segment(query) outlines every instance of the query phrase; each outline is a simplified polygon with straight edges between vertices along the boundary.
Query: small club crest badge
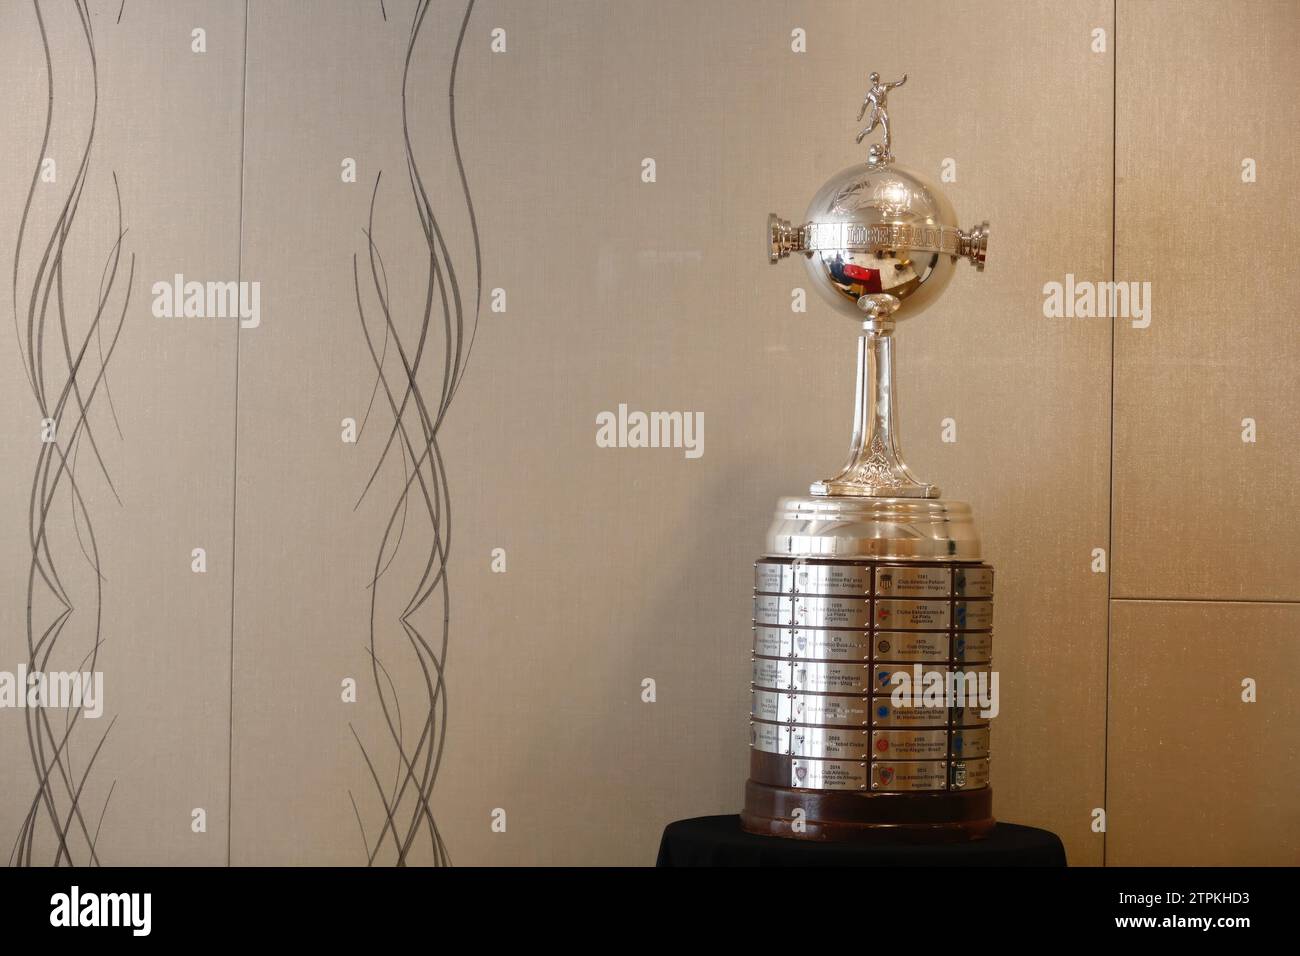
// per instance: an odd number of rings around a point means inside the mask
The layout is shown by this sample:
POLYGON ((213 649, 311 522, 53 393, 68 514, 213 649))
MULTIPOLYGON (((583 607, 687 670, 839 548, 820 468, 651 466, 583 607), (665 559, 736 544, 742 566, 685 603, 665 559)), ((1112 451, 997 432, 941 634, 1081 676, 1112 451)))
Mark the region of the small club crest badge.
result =
POLYGON ((879 769, 879 778, 882 785, 888 786, 895 780, 895 770, 891 767, 883 767, 879 769))

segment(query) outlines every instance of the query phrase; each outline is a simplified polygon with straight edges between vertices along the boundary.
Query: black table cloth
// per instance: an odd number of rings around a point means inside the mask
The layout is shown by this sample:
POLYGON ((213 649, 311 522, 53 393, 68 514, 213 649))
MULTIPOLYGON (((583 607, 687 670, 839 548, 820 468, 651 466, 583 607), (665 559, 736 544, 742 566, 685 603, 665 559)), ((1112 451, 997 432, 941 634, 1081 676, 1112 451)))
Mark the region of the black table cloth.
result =
POLYGON ((937 866, 982 867, 1019 866, 1066 867, 1066 853, 1059 838, 1047 830, 1000 822, 987 838, 966 843, 934 845, 829 844, 750 834, 741 830, 738 815, 693 818, 674 822, 665 829, 658 854, 657 866, 937 866))

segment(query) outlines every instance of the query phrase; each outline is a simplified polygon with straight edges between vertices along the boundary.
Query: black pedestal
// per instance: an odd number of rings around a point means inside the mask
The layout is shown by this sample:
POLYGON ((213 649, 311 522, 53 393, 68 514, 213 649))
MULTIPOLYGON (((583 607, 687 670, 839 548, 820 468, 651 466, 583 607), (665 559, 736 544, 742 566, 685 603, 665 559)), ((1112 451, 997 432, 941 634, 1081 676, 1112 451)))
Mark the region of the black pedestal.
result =
POLYGON ((754 835, 741 830, 738 815, 693 818, 675 822, 665 828, 658 855, 657 866, 945 866, 968 867, 1029 866, 1066 867, 1066 855, 1060 839, 1046 830, 999 822, 987 838, 963 843, 931 845, 894 845, 823 843, 754 835))

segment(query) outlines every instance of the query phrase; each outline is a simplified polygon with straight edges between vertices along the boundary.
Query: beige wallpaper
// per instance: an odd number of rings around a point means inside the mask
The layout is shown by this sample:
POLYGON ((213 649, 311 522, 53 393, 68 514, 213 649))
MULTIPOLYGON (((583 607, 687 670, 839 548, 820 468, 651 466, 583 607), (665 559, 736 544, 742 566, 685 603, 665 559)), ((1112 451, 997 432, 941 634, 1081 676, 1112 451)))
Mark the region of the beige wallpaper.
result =
POLYGON ((1140 3, 912 3, 904 30, 885 35, 878 3, 578 2, 326 2, 91 2, 0 5, 0 139, 11 146, 0 182, 0 253, 13 327, 0 354, 5 474, 0 509, 0 672, 34 659, 73 670, 97 647, 104 716, 0 708, 0 832, 17 863, 334 864, 649 864, 667 821, 739 809, 745 776, 751 567, 775 503, 839 462, 849 435, 854 331, 818 305, 791 311, 802 270, 765 263, 761 223, 769 210, 796 219, 820 182, 860 157, 852 121, 866 70, 911 76, 891 102, 898 160, 943 183, 963 222, 992 221, 988 269, 962 270, 941 303, 899 334, 903 432, 913 467, 974 508, 997 579, 1001 689, 993 778, 997 817, 1054 829, 1075 864, 1296 863, 1296 580, 1296 397, 1294 137, 1298 26, 1294 6, 1140 3), (702 414, 702 450, 599 448, 595 416, 620 407, 702 414), (1150 282, 1149 321, 1046 317, 1047 282, 1150 282), (257 312, 238 318, 160 317, 157 292, 184 281, 257 283, 257 312), (115 279, 96 325, 106 266, 123 228, 115 279))

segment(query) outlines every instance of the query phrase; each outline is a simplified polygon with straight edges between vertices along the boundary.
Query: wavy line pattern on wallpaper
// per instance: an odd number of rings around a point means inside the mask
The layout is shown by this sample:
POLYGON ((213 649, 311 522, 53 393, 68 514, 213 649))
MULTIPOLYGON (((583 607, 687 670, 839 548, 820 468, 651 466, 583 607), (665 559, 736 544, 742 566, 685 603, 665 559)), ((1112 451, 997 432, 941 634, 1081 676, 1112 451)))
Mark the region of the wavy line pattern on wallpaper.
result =
POLYGON ((471 0, 464 10, 447 81, 450 139, 474 247, 475 285, 473 306, 464 299, 455 264, 424 183, 412 145, 407 95, 412 65, 431 2, 419 0, 412 19, 402 76, 401 109, 407 179, 427 250, 422 313, 404 338, 395 321, 386 268, 375 233, 374 214, 383 173, 377 176, 370 203, 364 265, 354 253, 353 268, 358 317, 376 378, 361 430, 363 434, 380 394, 393 423, 356 506, 370 493, 391 456, 401 462, 402 484, 390 507, 369 583, 369 618, 366 650, 388 740, 368 747, 350 724, 383 812, 368 831, 355 796, 349 792, 369 864, 406 865, 427 840, 434 865, 451 865, 450 856, 434 815, 432 797, 444 753, 448 717, 446 666, 451 627, 451 596, 448 575, 452 536, 452 506, 439 433, 466 371, 478 322, 482 267, 479 234, 456 127, 455 84, 462 47, 474 5, 471 0), (418 699, 419 727, 405 726, 397 687, 377 648, 385 635, 396 635, 403 654, 400 667, 418 666, 423 688, 418 699), (386 576, 402 544, 420 548, 424 569, 415 582, 391 580, 386 576), (440 377, 428 372, 430 352, 439 331, 434 316, 440 316, 443 351, 440 377), (417 622, 419 616, 434 617, 441 606, 440 633, 430 637, 417 622), (376 766, 382 752, 396 758, 391 782, 376 766), (389 361, 390 350, 395 350, 397 363, 389 361))
MULTIPOLYGON (((89 60, 91 114, 76 173, 49 234, 37 243, 27 234, 43 164, 49 146, 57 101, 49 34, 39 0, 33 0, 35 20, 43 50, 48 94, 43 139, 18 229, 13 262, 13 317, 22 363, 45 430, 32 477, 28 521, 30 554, 25 625, 27 671, 96 672, 104 639, 103 590, 106 582, 92 516, 77 476, 78 459, 88 450, 113 497, 121 504, 91 424, 91 408, 101 391, 120 439, 121 434, 106 371, 124 325, 136 266, 131 254, 119 309, 110 305, 124 264, 121 196, 113 173, 117 236, 106 258, 92 310, 79 309, 65 291, 65 276, 87 269, 66 254, 87 182, 99 108, 98 63, 90 9, 84 0, 73 3, 89 60), (25 268, 35 268, 30 287, 19 279, 25 268)), ((82 806, 87 784, 114 723, 78 751, 77 736, 85 708, 25 707, 26 732, 35 780, 33 795, 8 859, 11 865, 100 865, 97 843, 114 785, 110 785, 98 814, 82 806)))

